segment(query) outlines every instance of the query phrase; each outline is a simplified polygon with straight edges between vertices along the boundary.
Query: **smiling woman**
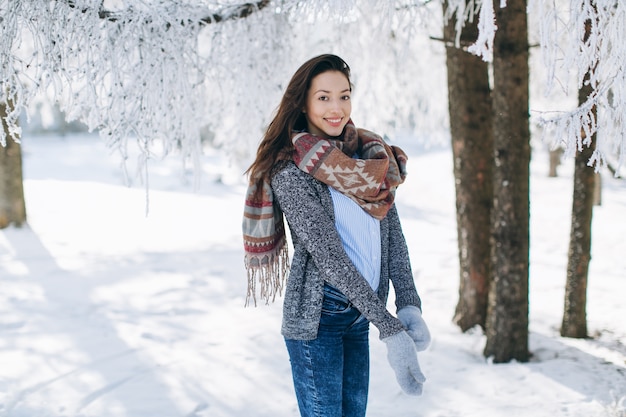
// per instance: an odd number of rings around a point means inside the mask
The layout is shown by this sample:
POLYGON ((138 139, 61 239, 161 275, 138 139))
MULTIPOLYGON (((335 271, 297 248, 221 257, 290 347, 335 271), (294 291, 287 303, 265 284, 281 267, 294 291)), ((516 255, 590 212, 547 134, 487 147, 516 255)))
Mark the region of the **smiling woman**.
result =
POLYGON ((293 76, 259 147, 256 159, 249 169, 250 185, 246 195, 243 228, 246 267, 248 271, 248 299, 253 298, 256 304, 256 288, 259 283, 261 297, 268 301, 282 291, 286 279, 282 330, 291 364, 293 380, 301 416, 306 417, 340 416, 363 417, 366 413, 369 383, 369 322, 374 323, 387 346, 389 362, 402 389, 409 394, 420 395, 425 380, 417 359, 417 351, 426 349, 430 340, 429 331, 421 316, 421 301, 414 284, 407 247, 394 203, 396 189, 405 179, 406 154, 399 148, 387 145, 376 133, 355 127, 351 119, 351 87, 349 66, 336 55, 322 55, 305 62, 293 76), (294 254, 289 268, 283 216, 287 219, 292 235, 294 254), (398 313, 396 318, 385 307, 391 280, 394 286, 398 313))
POLYGON ((327 71, 313 78, 311 85, 307 93, 306 104, 304 111, 307 122, 307 128, 309 132, 317 136, 327 139, 340 136, 351 114, 351 88, 350 83, 346 76, 340 71, 327 71))

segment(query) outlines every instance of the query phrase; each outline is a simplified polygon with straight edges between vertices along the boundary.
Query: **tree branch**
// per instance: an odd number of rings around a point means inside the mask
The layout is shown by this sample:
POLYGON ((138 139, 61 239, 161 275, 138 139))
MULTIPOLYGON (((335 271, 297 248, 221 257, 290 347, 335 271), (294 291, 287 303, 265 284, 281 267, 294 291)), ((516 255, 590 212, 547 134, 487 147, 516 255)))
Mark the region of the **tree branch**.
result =
MULTIPOLYGON (((451 39, 449 39, 442 37, 430 36, 429 39, 435 41, 441 42, 444 43, 444 46, 449 47, 456 47, 455 45, 455 41, 451 39)), ((465 50, 475 42, 469 41, 465 41, 461 39, 460 41, 460 45, 461 49, 465 50)), ((535 48, 541 46, 538 44, 529 44, 529 48, 535 48)))
POLYGON ((201 22, 205 24, 219 23, 225 21, 245 18, 258 11, 266 7, 270 4, 270 0, 261 0, 255 3, 247 3, 236 6, 232 6, 210 16, 200 19, 201 22))
MULTIPOLYGON (((220 11, 198 19, 199 22, 205 25, 227 21, 245 18, 262 9, 268 6, 272 2, 269 0, 261 0, 256 2, 250 2, 227 7, 220 11)), ((114 12, 107 10, 103 7, 103 2, 100 2, 98 13, 100 19, 115 22, 119 20, 124 13, 114 12)), ((70 8, 79 8, 76 4, 75 0, 64 0, 70 8)), ((83 7, 80 12, 85 13, 89 10, 83 7)), ((191 23, 191 21, 187 21, 186 23, 191 23)), ((184 25, 185 21, 180 23, 184 25)))

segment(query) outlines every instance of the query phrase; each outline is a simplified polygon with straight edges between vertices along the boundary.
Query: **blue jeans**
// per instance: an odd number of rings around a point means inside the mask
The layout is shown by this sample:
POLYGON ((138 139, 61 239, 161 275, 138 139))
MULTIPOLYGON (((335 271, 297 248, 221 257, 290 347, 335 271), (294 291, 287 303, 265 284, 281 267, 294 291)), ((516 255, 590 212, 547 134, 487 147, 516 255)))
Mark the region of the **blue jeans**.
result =
POLYGON ((364 417, 366 412, 369 380, 369 322, 348 300, 343 294, 333 287, 325 284, 322 311, 317 338, 313 340, 301 340, 285 339, 290 359, 294 384, 301 417, 364 417))

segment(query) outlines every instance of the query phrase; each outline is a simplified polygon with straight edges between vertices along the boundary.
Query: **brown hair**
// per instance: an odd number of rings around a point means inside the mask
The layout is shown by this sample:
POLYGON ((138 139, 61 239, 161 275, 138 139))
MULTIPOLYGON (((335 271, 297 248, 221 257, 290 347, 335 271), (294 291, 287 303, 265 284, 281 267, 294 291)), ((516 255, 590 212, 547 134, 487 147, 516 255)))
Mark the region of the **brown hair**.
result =
POLYGON ((257 151, 256 159, 246 171, 250 176, 250 184, 259 184, 270 177, 271 169, 281 160, 290 159, 293 148, 291 137, 293 131, 306 129, 307 125, 306 118, 302 111, 306 103, 307 92, 314 77, 326 71, 338 71, 344 74, 350 84, 350 69, 346 62, 337 55, 325 54, 313 58, 304 63, 293 75, 279 104, 276 114, 267 129, 257 151))

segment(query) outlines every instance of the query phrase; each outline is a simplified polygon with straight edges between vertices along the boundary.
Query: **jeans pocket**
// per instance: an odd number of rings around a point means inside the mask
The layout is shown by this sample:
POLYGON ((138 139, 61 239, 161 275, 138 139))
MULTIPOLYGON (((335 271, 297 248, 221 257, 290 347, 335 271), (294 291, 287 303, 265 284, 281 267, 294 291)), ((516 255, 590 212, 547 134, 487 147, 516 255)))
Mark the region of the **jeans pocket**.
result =
POLYGON ((344 312, 350 309, 350 304, 338 301, 331 299, 325 297, 322 306, 322 313, 330 313, 335 314, 344 312))
POLYGON ((324 294, 322 306, 322 313, 332 314, 341 313, 349 310, 352 306, 346 297, 337 290, 332 287, 326 285, 324 289, 324 294))

